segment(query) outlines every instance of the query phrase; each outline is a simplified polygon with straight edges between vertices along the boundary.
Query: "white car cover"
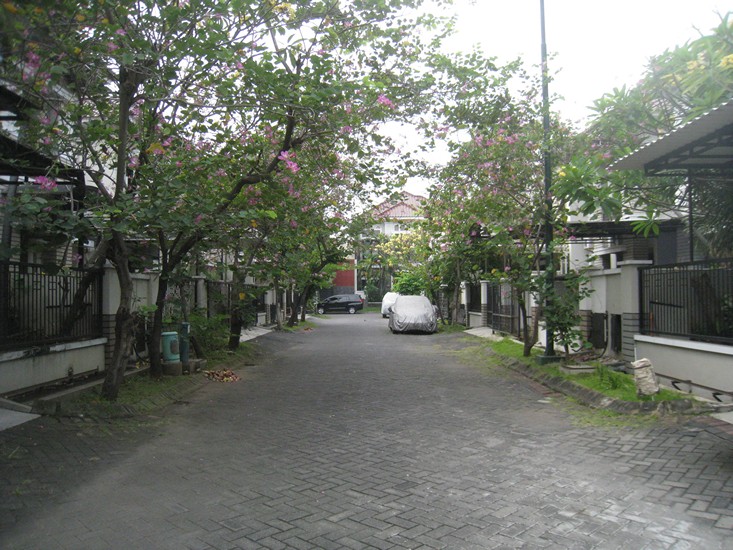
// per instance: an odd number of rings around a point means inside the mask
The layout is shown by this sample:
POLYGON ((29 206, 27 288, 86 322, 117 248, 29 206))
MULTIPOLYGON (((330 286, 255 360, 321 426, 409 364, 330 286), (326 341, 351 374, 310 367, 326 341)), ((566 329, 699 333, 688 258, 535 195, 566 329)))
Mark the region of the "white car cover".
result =
POLYGON ((381 308, 381 313, 383 317, 387 317, 389 314, 389 309, 395 302, 399 294, 395 292, 386 292, 382 299, 381 308))
POLYGON ((389 327, 392 332, 419 332, 434 333, 437 329, 437 317, 435 309, 426 296, 398 296, 397 300, 391 308, 389 323, 389 327))

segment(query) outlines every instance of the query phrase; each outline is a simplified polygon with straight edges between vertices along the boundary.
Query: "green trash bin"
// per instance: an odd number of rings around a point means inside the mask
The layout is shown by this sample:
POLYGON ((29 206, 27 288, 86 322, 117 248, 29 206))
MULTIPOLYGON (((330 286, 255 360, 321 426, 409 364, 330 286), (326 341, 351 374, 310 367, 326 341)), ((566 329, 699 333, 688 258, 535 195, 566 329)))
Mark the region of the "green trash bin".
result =
POLYGON ((162 342, 162 352, 164 361, 169 362, 176 362, 180 361, 179 349, 178 334, 177 332, 164 332, 161 334, 162 342))

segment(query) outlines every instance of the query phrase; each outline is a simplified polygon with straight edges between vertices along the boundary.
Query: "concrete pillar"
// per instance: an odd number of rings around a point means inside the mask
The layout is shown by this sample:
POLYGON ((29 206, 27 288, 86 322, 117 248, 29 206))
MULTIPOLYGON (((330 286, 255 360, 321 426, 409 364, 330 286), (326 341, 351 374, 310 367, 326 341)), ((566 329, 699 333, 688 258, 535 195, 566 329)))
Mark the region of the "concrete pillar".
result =
POLYGON ((484 280, 480 281, 481 289, 481 327, 489 327, 489 306, 488 302, 489 298, 489 281, 484 280))

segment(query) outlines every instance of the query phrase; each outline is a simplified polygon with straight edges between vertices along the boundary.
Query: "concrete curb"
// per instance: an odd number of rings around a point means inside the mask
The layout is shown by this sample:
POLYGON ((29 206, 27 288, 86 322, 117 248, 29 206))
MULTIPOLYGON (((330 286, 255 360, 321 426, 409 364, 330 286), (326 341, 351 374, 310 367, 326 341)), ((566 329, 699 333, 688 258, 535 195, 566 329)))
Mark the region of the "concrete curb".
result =
POLYGON ((537 372, 529 366, 519 361, 496 354, 504 366, 529 378, 553 390, 568 396, 572 397, 588 407, 609 410, 621 414, 688 414, 693 415, 728 412, 733 410, 733 404, 723 404, 719 405, 694 399, 683 399, 671 401, 660 401, 632 402, 615 399, 580 385, 568 379, 537 372))

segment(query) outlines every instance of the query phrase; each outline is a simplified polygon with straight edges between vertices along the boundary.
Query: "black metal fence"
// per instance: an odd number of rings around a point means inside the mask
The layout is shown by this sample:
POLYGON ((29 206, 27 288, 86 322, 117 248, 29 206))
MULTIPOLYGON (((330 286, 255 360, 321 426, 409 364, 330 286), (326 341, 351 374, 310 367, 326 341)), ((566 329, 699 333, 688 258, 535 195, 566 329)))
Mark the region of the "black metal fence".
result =
POLYGON ((509 285, 493 283, 488 286, 488 320, 489 326, 500 332, 521 337, 521 333, 519 325, 519 302, 516 291, 509 285))
POLYGON ((67 268, 54 274, 49 273, 40 265, 12 262, 0 262, 0 350, 11 350, 77 340, 101 337, 103 332, 101 291, 102 273, 90 275, 85 283, 86 270, 67 268), (82 287, 89 283, 86 289, 82 287))
POLYGON ((640 333, 650 335, 666 335, 733 345, 733 259, 725 260, 693 262, 689 263, 646 267, 639 270, 640 284, 640 333))

